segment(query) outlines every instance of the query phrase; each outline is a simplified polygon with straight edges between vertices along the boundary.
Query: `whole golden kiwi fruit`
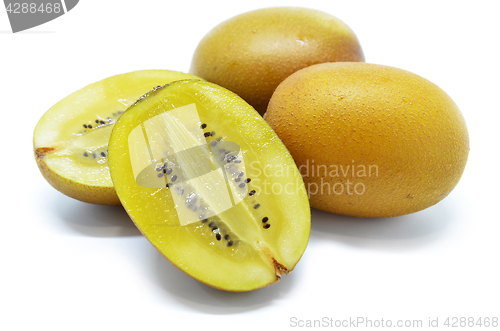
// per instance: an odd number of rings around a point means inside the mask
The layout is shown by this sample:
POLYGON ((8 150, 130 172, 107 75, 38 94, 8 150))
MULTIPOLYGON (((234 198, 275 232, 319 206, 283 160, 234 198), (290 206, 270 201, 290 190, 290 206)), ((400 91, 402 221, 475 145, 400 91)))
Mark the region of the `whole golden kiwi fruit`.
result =
POLYGON ((344 61, 364 61, 364 56, 357 38, 350 28, 334 16, 317 10, 295 7, 277 7, 256 10, 233 17, 212 29, 199 43, 193 57, 190 72, 195 75, 224 87, 238 94, 263 115, 266 110, 268 103, 276 87, 287 77, 299 69, 318 63, 344 61))
POLYGON ((363 63, 325 63, 308 67, 293 74, 280 84, 271 98, 265 118, 290 151, 304 178, 312 207, 329 212, 360 217, 391 217, 417 212, 435 204, 447 196, 457 184, 465 168, 469 150, 469 139, 465 121, 458 107, 448 95, 435 84, 411 72, 387 66, 363 63))

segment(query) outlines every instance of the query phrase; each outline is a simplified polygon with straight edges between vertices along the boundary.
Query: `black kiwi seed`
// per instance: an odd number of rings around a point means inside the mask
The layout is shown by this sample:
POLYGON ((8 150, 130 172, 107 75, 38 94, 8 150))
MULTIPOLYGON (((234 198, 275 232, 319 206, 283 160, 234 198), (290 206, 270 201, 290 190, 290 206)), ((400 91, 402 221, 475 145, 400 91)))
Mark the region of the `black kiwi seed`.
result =
POLYGON ((238 177, 242 177, 244 174, 244 172, 240 172, 238 175, 238 177))
POLYGON ((227 246, 227 247, 231 247, 233 245, 233 241, 228 241, 227 246))
POLYGON ((156 169, 156 171, 161 171, 164 169, 160 166, 159 165, 156 169))
POLYGON ((209 220, 205 218, 206 219, 202 219, 202 223, 205 223, 209 220))
POLYGON ((269 227, 272 226, 268 223, 267 223, 262 227, 265 229, 271 228, 269 227))
POLYGON ((212 228, 213 233, 214 232, 218 230, 218 227, 216 226, 212 228))
POLYGON ((166 173, 166 169, 164 168, 162 169, 160 169, 160 171, 163 170, 163 173, 166 173))
POLYGON ((224 236, 224 240, 228 240, 229 238, 229 234, 227 234, 224 236))
POLYGON ((87 128, 87 125, 85 124, 82 125, 84 126, 82 127, 87 128))
POLYGON ((209 227, 211 227, 211 228, 216 226, 215 221, 214 223, 213 221, 209 223, 209 227))
POLYGON ((245 183, 240 183, 239 186, 241 188, 245 187, 245 183))
POLYGON ((89 124, 88 127, 90 129, 92 129, 92 125, 89 124))
POLYGON ((215 134, 215 131, 212 131, 211 134, 211 136, 215 136, 216 132, 215 134))
POLYGON ((168 175, 170 175, 172 173, 173 169, 171 168, 167 168, 169 169, 166 169, 165 173, 168 175))
POLYGON ((265 223, 270 219, 268 217, 264 217, 262 220, 263 223, 265 223))
POLYGON ((170 186, 170 184, 168 182, 166 185, 166 188, 169 188, 170 186))
POLYGON ((88 153, 86 152, 85 151, 83 155, 86 157, 88 157, 88 153))
POLYGON ((181 195, 185 192, 183 191, 185 190, 181 189, 179 191, 178 189, 178 194, 181 195))
POLYGON ((235 160, 234 163, 241 163, 241 160, 235 160))
POLYGON ((219 233, 216 234, 216 238, 219 242, 221 239, 221 234, 219 233))
POLYGON ((101 152, 101 156, 104 157, 107 155, 103 152, 101 152))
POLYGON ((101 121, 98 122, 102 125, 106 123, 105 122, 101 120, 101 121))
POLYGON ((260 204, 256 204, 252 207, 255 209, 258 209, 260 206, 260 204))
POLYGON ((98 121, 96 118, 95 123, 99 124, 99 119, 98 121))
POLYGON ((96 158, 97 156, 94 152, 93 154, 93 158, 96 158))
POLYGON ((204 137, 209 137, 211 135, 210 132, 205 132, 204 135, 204 137))
POLYGON ((164 173, 162 172, 161 172, 156 175, 160 178, 163 177, 164 173))
POLYGON ((209 144, 213 147, 215 147, 217 144, 217 142, 215 141, 213 141, 209 144))
POLYGON ((201 124, 200 128, 203 129, 205 129, 207 126, 208 125, 204 123, 202 124, 201 124))
POLYGON ((172 176, 171 181, 174 182, 176 181, 177 177, 177 175, 173 175, 175 176, 172 176))
POLYGON ((238 182, 242 179, 240 178, 239 177, 235 179, 235 182, 238 182))
POLYGON ((252 180, 249 178, 248 178, 244 181, 247 183, 248 183, 252 180))
POLYGON ((168 162, 165 162, 163 166, 165 168, 167 168, 168 162))
POLYGON ((257 192, 255 190, 251 190, 249 193, 250 196, 252 196, 257 192))

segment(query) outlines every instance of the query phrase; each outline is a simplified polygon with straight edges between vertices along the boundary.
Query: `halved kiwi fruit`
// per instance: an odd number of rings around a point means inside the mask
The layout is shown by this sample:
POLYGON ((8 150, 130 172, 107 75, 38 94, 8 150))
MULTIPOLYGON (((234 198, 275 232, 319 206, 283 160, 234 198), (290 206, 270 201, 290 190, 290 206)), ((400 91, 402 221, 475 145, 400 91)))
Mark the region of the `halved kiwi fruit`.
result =
POLYGON ((237 95, 215 84, 197 80, 186 80, 172 83, 152 90, 130 107, 118 120, 112 132, 109 145, 109 161, 111 177, 120 201, 137 226, 150 242, 170 261, 178 268, 194 278, 213 287, 230 291, 247 291, 257 289, 278 281, 282 275, 291 271, 300 259, 307 245, 310 231, 310 212, 308 199, 302 178, 289 152, 274 132, 256 111, 237 95))
POLYGON ((69 196, 82 201, 97 204, 116 205, 120 203, 116 194, 109 174, 108 159, 108 143, 112 128, 123 112, 135 101, 145 93, 154 87, 178 80, 198 77, 180 72, 165 70, 144 70, 113 76, 87 86, 66 97, 47 111, 38 122, 34 134, 34 152, 38 166, 46 180, 59 191, 69 196))

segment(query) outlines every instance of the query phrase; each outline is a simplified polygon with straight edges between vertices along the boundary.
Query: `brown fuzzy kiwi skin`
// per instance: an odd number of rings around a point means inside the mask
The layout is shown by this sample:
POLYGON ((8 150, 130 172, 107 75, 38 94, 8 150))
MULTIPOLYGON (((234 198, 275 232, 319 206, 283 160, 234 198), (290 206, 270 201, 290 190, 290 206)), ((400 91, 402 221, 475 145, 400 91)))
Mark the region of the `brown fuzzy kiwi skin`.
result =
POLYGON ((286 78, 298 70, 314 64, 329 62, 364 62, 364 55, 356 35, 348 26, 334 16, 317 10, 295 7, 275 7, 251 11, 234 17, 213 28, 199 43, 192 59, 190 73, 231 90, 248 102, 262 115, 266 111, 268 103, 276 87, 286 78))
POLYGON ((108 205, 121 205, 121 204, 115 191, 114 187, 98 186, 92 186, 83 184, 70 180, 59 175, 50 169, 44 161, 44 155, 51 152, 54 148, 39 148, 34 150, 34 155, 38 166, 44 178, 56 189, 62 193, 74 199, 93 204, 108 205))
POLYGON ((366 63, 323 63, 300 70, 283 81, 274 93, 264 118, 275 131, 291 153, 300 170, 304 166, 308 174, 303 177, 307 187, 321 187, 322 191, 310 196, 311 206, 324 211, 351 216, 376 218, 401 216, 419 211, 434 205, 446 197, 458 183, 465 169, 469 152, 469 137, 464 117, 450 96, 435 84, 420 76, 398 68, 366 63), (347 172, 338 176, 330 175, 331 165, 342 166, 354 164, 366 166, 376 165, 376 173, 365 176, 347 172), (349 180, 353 183, 363 183, 364 194, 339 194, 322 187, 332 188, 349 180), (309 165, 316 169, 320 166, 329 170, 322 173, 309 172, 309 165))

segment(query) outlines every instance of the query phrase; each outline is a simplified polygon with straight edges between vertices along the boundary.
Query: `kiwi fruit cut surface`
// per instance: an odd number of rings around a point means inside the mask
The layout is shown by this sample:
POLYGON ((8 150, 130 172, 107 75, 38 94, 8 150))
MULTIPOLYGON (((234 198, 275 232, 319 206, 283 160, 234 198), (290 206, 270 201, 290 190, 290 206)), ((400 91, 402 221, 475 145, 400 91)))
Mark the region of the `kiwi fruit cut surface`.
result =
POLYGON ((247 291, 257 289, 278 281, 282 275, 292 271, 304 252, 310 234, 310 208, 303 180, 289 152, 274 132, 256 111, 237 95, 217 85, 199 80, 186 80, 172 83, 150 91, 126 111, 117 122, 111 135, 109 147, 109 161, 111 177, 120 201, 136 225, 157 250, 178 268, 194 278, 213 287, 229 291, 247 291))
POLYGON ((47 111, 38 122, 34 134, 34 152, 37 164, 46 180, 59 191, 73 198, 90 203, 110 205, 116 205, 120 203, 114 189, 109 172, 108 161, 108 143, 111 132, 117 120, 126 109, 130 105, 145 93, 154 87, 178 80, 198 77, 180 72, 165 70, 144 70, 113 76, 87 86, 66 97, 47 111))
POLYGON ((255 10, 238 15, 223 22, 214 28, 200 41, 193 56, 190 72, 204 79, 222 86, 238 94, 263 115, 275 88, 287 77, 299 69, 318 63, 345 61, 364 61, 364 55, 356 35, 344 22, 326 12, 300 7, 274 7, 255 10))

